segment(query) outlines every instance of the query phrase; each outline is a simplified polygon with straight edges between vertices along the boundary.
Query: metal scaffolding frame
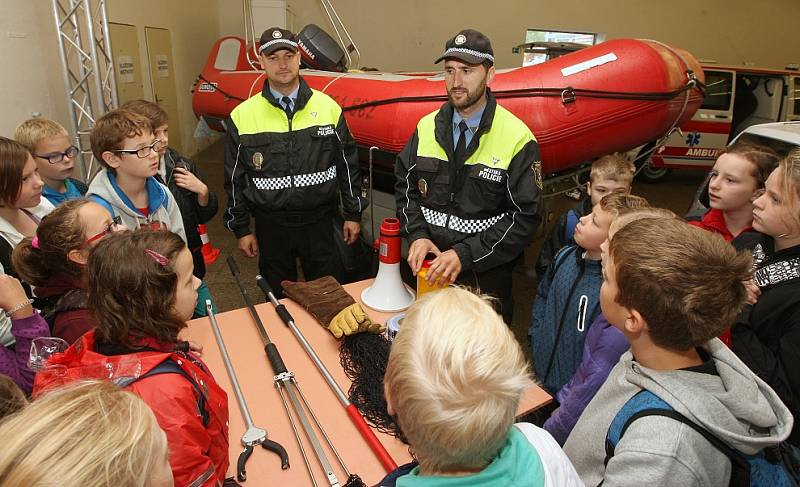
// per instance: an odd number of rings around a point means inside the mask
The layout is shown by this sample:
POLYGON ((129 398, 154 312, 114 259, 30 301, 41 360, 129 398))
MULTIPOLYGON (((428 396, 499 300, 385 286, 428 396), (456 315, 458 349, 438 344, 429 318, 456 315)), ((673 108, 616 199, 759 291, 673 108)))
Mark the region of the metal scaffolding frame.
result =
POLYGON ((79 159, 80 177, 87 181, 93 174, 94 162, 89 141, 89 135, 97 117, 118 106, 114 65, 112 55, 106 7, 106 0, 52 0, 54 18, 58 35, 63 76, 75 145, 80 149, 79 159))

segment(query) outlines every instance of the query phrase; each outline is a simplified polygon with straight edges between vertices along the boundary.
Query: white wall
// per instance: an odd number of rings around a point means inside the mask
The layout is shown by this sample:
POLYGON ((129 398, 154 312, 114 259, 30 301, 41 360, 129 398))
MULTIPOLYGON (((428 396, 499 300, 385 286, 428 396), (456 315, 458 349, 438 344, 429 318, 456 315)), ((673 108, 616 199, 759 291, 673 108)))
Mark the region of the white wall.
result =
POLYGON ((19 123, 37 113, 57 121, 69 129, 70 125, 67 110, 66 93, 63 81, 54 17, 48 1, 37 1, 0 0, 0 57, 4 66, 0 71, 0 90, 4 115, 0 119, 0 136, 13 137, 14 130, 19 123))
MULTIPOLYGON (((511 47, 524 42, 526 28, 605 32, 608 39, 628 37, 655 39, 691 51, 697 58, 717 60, 722 63, 741 64, 747 60, 763 67, 782 68, 788 63, 800 63, 800 36, 796 35, 800 18, 800 0, 676 0, 668 1, 646 0, 502 0, 491 2, 484 0, 437 1, 419 0, 389 1, 337 0, 333 4, 362 51, 362 65, 377 67, 382 70, 436 70, 433 61, 441 54, 446 40, 463 28, 476 28, 491 38, 498 67, 521 66, 521 55, 511 54, 511 47)), ((296 13, 298 26, 315 23, 332 33, 319 0, 289 0, 290 8, 296 13)))
POLYGON ((180 130, 185 155, 190 156, 210 144, 214 139, 197 139, 193 137, 197 121, 191 107, 191 87, 196 77, 202 70, 211 47, 219 36, 219 3, 238 4, 236 0, 136 0, 108 0, 108 13, 109 21, 133 25, 137 28, 142 66, 144 97, 152 101, 152 91, 144 27, 153 27, 164 28, 170 30, 175 77, 179 125, 170 120, 170 131, 180 130))

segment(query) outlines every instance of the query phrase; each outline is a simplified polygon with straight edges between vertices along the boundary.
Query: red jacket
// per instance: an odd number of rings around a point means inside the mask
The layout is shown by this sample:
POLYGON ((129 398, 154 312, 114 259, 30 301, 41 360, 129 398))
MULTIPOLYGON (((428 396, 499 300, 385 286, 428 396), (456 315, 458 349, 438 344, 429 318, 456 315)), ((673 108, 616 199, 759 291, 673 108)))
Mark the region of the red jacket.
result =
MULTIPOLYGON (((701 220, 697 221, 689 221, 688 223, 692 225, 714 233, 718 233, 724 238, 726 242, 731 242, 736 236, 732 235, 725 223, 723 212, 721 210, 711 209, 704 214, 701 220)), ((751 227, 747 226, 740 234, 747 232, 753 231, 751 227)))
MULTIPOLYGON (((729 244, 736 236, 732 235, 725 223, 723 212, 717 209, 711 209, 698 221, 689 221, 688 223, 694 226, 701 228, 710 232, 720 234, 729 244)), ((731 334, 731 330, 727 329, 718 337, 730 348, 732 344, 731 334)), ((753 231, 752 227, 747 226, 740 234, 753 231)))
MULTIPOLYGON (((67 372, 59 371, 57 380, 45 369, 35 375, 34 394, 64 382, 85 378, 94 378, 101 376, 115 380, 142 376, 167 359, 173 359, 204 391, 208 421, 205 427, 198 411, 198 397, 194 385, 183 375, 175 373, 165 373, 146 377, 132 383, 129 388, 143 399, 153 411, 168 440, 170 451, 170 462, 176 486, 207 487, 221 485, 224 481, 229 464, 228 423, 228 411, 227 394, 216 382, 204 364, 195 355, 176 352, 146 351, 106 356, 94 351, 95 342, 94 331, 87 333, 64 353, 51 357, 47 366, 64 365, 67 372)), ((160 345, 151 340, 141 345, 165 351, 169 346, 160 345)))

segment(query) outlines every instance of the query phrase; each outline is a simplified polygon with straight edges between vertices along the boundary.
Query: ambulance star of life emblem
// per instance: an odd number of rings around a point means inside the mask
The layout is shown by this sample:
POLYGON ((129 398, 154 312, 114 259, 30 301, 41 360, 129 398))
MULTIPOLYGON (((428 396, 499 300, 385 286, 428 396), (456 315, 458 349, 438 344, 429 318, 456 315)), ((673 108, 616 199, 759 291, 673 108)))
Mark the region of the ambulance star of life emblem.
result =
POLYGON ((428 189, 428 185, 426 180, 421 178, 420 180, 419 178, 417 185, 422 198, 426 198, 427 196, 428 189))
POLYGON ((262 166, 264 158, 263 159, 263 154, 259 152, 255 152, 252 157, 252 162, 254 166, 257 170, 260 170, 262 166))

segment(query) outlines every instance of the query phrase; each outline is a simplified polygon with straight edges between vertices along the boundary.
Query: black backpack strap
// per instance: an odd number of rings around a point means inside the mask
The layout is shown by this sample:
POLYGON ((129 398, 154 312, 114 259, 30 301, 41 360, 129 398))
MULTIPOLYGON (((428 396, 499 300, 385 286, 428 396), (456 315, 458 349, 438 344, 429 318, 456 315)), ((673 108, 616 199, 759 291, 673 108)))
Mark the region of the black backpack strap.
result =
POLYGON ((197 394, 197 403, 198 413, 201 417, 203 426, 207 427, 210 421, 210 417, 206 406, 207 402, 206 396, 203 390, 197 382, 176 362, 172 358, 168 358, 144 374, 137 377, 127 377, 116 380, 116 384, 121 387, 127 387, 140 380, 152 376, 164 374, 179 374, 186 378, 191 384, 197 394))
MULTIPOLYGON (((742 454, 728 445, 710 432, 695 423, 677 411, 664 409, 645 409, 635 413, 626 421, 621 430, 619 437, 621 439, 631 424, 638 419, 647 416, 664 416, 675 420, 688 426, 701 435, 719 451, 727 456, 731 463, 731 473, 729 485, 737 487, 750 485, 750 464, 742 454)), ((604 463, 607 464, 610 459, 614 454, 614 446, 607 442, 606 446, 607 452, 606 458, 604 463)))

